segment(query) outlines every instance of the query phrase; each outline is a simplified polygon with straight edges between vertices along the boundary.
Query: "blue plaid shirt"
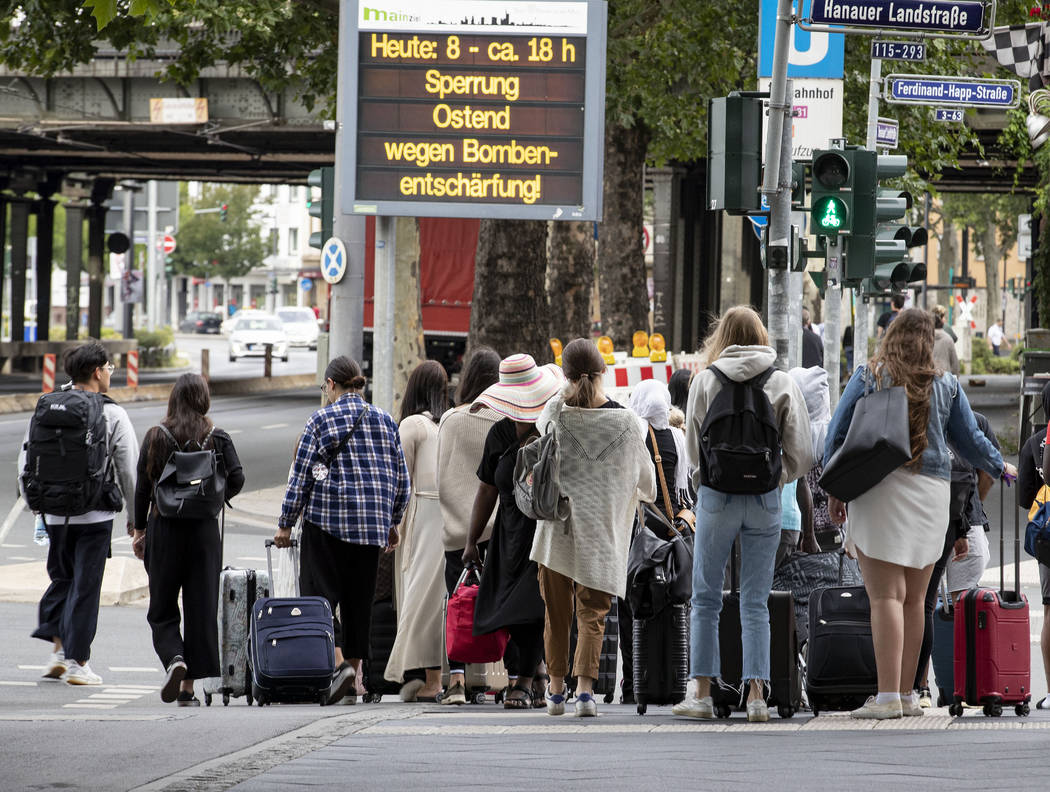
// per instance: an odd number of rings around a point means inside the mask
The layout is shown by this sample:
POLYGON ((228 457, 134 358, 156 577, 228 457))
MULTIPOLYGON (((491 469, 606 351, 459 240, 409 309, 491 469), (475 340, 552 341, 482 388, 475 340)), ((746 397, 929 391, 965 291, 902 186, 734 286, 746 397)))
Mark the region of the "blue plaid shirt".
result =
POLYGON ((398 426, 390 415, 381 409, 372 406, 338 457, 330 462, 328 476, 319 482, 313 478, 312 469, 315 464, 324 462, 351 428, 366 403, 358 394, 345 394, 334 403, 319 410, 310 417, 299 440, 284 499, 279 524, 281 528, 291 528, 302 511, 305 519, 341 540, 354 544, 386 546, 391 525, 399 525, 409 500, 411 484, 400 441, 398 426))

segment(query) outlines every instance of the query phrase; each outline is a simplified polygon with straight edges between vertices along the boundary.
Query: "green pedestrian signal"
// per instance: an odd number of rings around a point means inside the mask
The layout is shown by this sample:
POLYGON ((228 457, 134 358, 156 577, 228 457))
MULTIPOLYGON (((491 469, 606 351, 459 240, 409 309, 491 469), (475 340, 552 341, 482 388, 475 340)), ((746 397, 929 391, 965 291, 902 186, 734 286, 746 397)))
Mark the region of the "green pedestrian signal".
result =
POLYGON ((850 149, 817 150, 813 153, 810 220, 815 234, 819 237, 835 237, 852 233, 854 192, 853 188, 854 172, 853 160, 856 152, 850 149))
POLYGON ((837 234, 848 226, 848 211, 844 202, 839 198, 832 196, 826 196, 815 203, 812 211, 815 227, 818 234, 827 235, 837 234))

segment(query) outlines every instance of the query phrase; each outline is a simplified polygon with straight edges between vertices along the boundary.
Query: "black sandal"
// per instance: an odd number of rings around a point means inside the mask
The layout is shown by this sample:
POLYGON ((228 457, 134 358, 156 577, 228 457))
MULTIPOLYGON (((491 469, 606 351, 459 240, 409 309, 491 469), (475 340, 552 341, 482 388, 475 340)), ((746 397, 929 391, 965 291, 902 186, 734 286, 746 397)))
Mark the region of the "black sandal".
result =
POLYGON ((549 676, 545 674, 537 675, 533 677, 532 686, 532 708, 546 708, 546 703, 545 697, 547 688, 549 687, 549 676))
POLYGON ((518 685, 511 687, 503 702, 504 709, 531 709, 533 706, 534 697, 531 689, 518 685), (520 697, 513 697, 517 693, 521 693, 520 697))

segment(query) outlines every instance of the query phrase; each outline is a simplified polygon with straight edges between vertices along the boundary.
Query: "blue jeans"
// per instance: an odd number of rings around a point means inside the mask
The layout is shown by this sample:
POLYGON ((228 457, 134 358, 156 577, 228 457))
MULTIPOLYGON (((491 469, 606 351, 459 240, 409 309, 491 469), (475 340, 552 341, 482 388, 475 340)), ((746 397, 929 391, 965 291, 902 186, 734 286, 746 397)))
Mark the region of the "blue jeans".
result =
POLYGON ((722 493, 701 485, 694 548, 691 623, 691 676, 717 678, 720 674, 719 617, 722 606, 722 590, 726 566, 731 554, 734 541, 739 534, 741 543, 740 597, 742 640, 742 679, 768 681, 770 640, 768 599, 772 586, 775 556, 780 542, 781 498, 779 488, 761 495, 737 495, 722 493))

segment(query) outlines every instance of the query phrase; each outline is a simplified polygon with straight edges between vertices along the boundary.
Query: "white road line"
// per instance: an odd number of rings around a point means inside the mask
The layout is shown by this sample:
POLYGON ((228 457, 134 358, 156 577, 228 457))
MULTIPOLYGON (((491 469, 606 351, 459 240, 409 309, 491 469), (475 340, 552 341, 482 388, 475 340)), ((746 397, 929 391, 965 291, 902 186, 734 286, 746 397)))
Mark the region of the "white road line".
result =
POLYGON ((87 703, 81 703, 64 704, 62 708, 73 708, 96 709, 113 709, 117 707, 117 704, 87 703))
POLYGON ((139 673, 137 672, 152 673, 159 672, 159 669, 155 667, 128 667, 110 666, 109 670, 113 672, 128 672, 139 673))
POLYGON ((106 687, 117 688, 121 690, 129 690, 143 692, 152 692, 160 689, 160 686, 156 686, 112 683, 106 687))
POLYGON ((33 557, 19 556, 9 556, 7 560, 12 561, 20 561, 22 562, 39 560, 33 557))
POLYGON ((38 686, 36 682, 17 681, 0 681, 0 686, 13 686, 34 687, 38 686))
POLYGON ((108 701, 120 703, 125 703, 142 698, 137 694, 120 694, 101 693, 89 695, 88 699, 83 699, 78 701, 108 701))
POLYGON ((287 423, 275 423, 277 424, 264 425, 259 428, 266 430, 285 428, 290 425, 287 423))
POLYGON ((107 688, 102 691, 103 694, 118 696, 123 699, 128 698, 140 698, 152 692, 153 691, 131 690, 120 688, 107 688))
POLYGON ((264 557, 242 557, 244 556, 236 558, 238 560, 252 562, 263 562, 267 559, 264 557))
POLYGON ((243 430, 239 429, 227 429, 229 430, 225 430, 227 434, 231 435, 243 433, 243 430))
POLYGON ((48 666, 40 665, 19 665, 16 667, 20 670, 44 670, 48 666))
POLYGON ((12 549, 19 548, 23 548, 27 546, 23 544, 2 543, 4 544, 0 544, 0 548, 8 548, 12 549))

